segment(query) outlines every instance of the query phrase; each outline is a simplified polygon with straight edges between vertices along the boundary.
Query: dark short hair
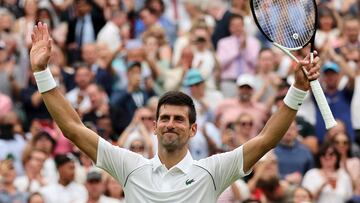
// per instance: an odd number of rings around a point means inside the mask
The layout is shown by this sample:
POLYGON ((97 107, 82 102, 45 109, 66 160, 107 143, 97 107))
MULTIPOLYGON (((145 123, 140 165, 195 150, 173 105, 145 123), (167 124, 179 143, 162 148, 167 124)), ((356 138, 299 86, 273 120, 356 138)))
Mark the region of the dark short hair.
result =
POLYGON ((184 93, 179 91, 169 91, 162 95, 159 100, 156 112, 156 119, 157 121, 159 117, 159 113, 161 106, 168 104, 169 105, 183 106, 187 106, 189 111, 188 110, 189 122, 191 124, 195 123, 196 119, 196 112, 194 104, 192 98, 184 93))
POLYGON ((234 13, 232 14, 231 15, 229 21, 230 24, 233 20, 237 19, 241 19, 244 24, 244 19, 242 15, 234 13))
POLYGON ((55 164, 57 168, 58 168, 65 164, 69 162, 75 162, 76 159, 74 155, 70 153, 65 153, 67 154, 57 154, 54 158, 55 164))
POLYGON ((57 144, 57 141, 47 132, 43 130, 34 135, 33 139, 33 143, 35 143, 41 139, 44 138, 48 139, 51 143, 52 144, 51 151, 53 152, 57 144))

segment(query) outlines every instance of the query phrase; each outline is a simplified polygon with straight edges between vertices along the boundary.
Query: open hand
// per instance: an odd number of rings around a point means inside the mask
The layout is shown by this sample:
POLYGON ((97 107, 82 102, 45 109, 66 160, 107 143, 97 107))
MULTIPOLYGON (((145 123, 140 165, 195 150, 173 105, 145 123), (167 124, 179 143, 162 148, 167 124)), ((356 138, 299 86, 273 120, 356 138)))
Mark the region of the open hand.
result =
POLYGON ((51 51, 51 39, 48 31, 48 27, 45 23, 39 22, 34 28, 32 33, 31 36, 32 42, 32 46, 30 52, 30 60, 32 69, 34 72, 41 71, 45 69, 49 60, 51 51))
POLYGON ((305 57, 305 59, 299 62, 299 63, 296 68, 295 73, 295 82, 294 86, 302 90, 306 91, 310 89, 310 81, 318 79, 320 75, 320 59, 317 55, 317 51, 314 51, 314 59, 312 63, 310 63, 309 55, 305 57))

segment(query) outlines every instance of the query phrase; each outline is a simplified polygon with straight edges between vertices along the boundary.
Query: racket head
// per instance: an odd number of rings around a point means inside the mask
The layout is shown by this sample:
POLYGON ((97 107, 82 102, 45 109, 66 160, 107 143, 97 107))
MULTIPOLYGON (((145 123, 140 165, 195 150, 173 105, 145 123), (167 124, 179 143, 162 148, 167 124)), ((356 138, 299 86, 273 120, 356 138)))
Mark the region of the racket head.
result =
POLYGON ((317 26, 317 11, 316 0, 250 0, 250 6, 254 20, 259 29, 268 40, 281 46, 289 50, 298 50, 311 43, 312 45, 311 49, 314 50, 313 44, 317 26))

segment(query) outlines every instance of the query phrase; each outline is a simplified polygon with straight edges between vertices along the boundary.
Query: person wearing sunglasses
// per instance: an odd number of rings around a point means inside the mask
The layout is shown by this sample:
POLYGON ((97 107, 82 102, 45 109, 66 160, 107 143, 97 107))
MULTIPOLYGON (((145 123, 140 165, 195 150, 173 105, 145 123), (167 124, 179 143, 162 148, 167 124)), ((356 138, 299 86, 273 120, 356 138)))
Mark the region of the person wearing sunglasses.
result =
POLYGON ((330 143, 324 143, 320 148, 318 156, 316 158, 316 168, 311 169, 305 174, 303 179, 302 186, 311 191, 317 203, 337 203, 344 202, 352 196, 353 192, 353 188, 350 177, 347 172, 340 167, 340 154, 336 150, 335 146, 330 143))
POLYGON ((334 136, 332 140, 337 151, 339 152, 340 156, 340 167, 346 171, 350 176, 352 180, 353 186, 355 187, 357 179, 358 180, 360 180, 360 161, 358 157, 354 157, 352 153, 351 147, 351 143, 349 140, 348 136, 344 133, 339 133, 334 136))

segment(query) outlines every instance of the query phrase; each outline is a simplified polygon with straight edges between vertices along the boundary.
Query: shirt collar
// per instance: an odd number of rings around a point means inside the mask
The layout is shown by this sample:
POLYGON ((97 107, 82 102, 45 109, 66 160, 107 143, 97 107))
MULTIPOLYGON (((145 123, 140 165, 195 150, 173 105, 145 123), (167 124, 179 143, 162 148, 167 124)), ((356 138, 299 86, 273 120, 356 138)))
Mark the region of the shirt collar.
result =
MULTIPOLYGON (((190 169, 192 164, 193 164, 193 159, 189 151, 188 150, 186 155, 181 161, 171 168, 171 169, 176 168, 180 169, 184 174, 188 173, 190 169)), ((160 160, 160 159, 157 153, 152 160, 152 165, 153 171, 155 171, 159 168, 164 165, 160 160)))

